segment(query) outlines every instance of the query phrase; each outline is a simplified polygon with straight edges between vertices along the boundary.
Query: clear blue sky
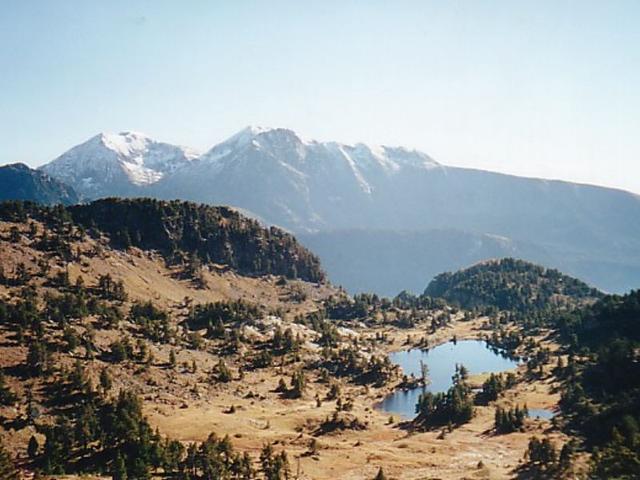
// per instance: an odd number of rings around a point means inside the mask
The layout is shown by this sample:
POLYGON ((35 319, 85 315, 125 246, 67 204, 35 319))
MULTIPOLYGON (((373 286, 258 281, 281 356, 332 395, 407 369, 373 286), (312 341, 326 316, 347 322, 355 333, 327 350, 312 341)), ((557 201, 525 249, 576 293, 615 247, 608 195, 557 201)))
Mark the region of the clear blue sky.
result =
POLYGON ((308 137, 324 140, 397 144, 421 149, 442 163, 614 186, 640 192, 640 1, 515 1, 348 1, 174 1, 0 0, 0 163, 21 161, 36 167, 100 131, 139 130, 161 140, 207 149, 248 124, 289 127, 308 137))

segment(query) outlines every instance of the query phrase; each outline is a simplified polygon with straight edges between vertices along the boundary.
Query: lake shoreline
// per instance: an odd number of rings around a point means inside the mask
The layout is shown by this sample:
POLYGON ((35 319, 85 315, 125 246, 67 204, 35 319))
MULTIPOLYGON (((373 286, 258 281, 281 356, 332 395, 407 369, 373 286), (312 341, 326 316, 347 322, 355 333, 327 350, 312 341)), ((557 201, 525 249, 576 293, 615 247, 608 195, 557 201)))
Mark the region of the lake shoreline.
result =
MULTIPOLYGON (((410 336, 415 340, 424 337, 429 339, 429 351, 453 341, 454 336, 458 342, 471 340, 487 342, 485 333, 490 331, 483 327, 488 317, 480 317, 470 320, 463 320, 462 314, 457 314, 452 320, 451 324, 431 334, 424 331, 423 326, 405 330, 392 327, 383 329, 385 333, 392 335, 392 341, 382 349, 388 355, 404 351, 422 348, 414 342, 409 344, 402 340, 401 336, 410 336)), ((400 387, 400 383, 383 387, 377 391, 377 394, 370 405, 373 410, 384 415, 396 416, 400 414, 387 412, 381 407, 386 398, 395 393, 400 387)), ((558 403, 559 399, 550 402, 547 400, 543 401, 537 398, 531 400, 530 408, 546 410, 559 413, 558 403)), ((469 380, 473 388, 480 388, 485 379, 490 375, 486 374, 471 374, 469 380)), ((526 368, 526 364, 523 360, 517 367, 504 371, 514 371, 520 373, 526 368)), ((401 417, 409 421, 414 418, 401 417)), ((523 359, 524 355, 517 355, 518 358, 523 359)), ((524 383, 536 383, 529 381, 523 382, 524 383)), ((520 390, 516 387, 515 391, 520 390)))
POLYGON ((377 403, 376 407, 387 413, 401 416, 410 420, 414 418, 413 413, 419 397, 423 392, 428 391, 435 393, 446 392, 452 385, 452 377, 455 372, 456 365, 463 365, 468 369, 470 377, 488 374, 497 374, 516 370, 521 364, 519 357, 508 355, 505 351, 493 348, 486 339, 456 339, 425 349, 418 347, 411 348, 389 354, 392 362, 400 367, 404 373, 412 378, 421 378, 420 365, 424 362, 429 369, 428 384, 424 386, 419 385, 413 388, 397 388, 385 397, 382 401, 377 403))

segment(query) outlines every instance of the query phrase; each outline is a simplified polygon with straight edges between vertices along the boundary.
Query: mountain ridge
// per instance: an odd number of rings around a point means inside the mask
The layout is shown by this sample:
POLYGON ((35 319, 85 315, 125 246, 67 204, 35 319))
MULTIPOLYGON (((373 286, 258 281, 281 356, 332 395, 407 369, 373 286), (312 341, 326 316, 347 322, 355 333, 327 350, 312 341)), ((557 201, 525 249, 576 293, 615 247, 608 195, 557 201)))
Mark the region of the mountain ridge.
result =
MULTIPOLYGON (((269 225, 275 225, 298 234, 318 234, 326 238, 331 231, 337 236, 318 248, 326 265, 335 263, 331 255, 346 257, 349 248, 335 241, 342 231, 361 230, 370 232, 362 245, 375 244, 377 232, 453 230, 467 232, 471 246, 475 235, 485 235, 506 239, 515 244, 531 244, 534 252, 545 252, 542 256, 532 253, 522 258, 566 270, 607 291, 620 292, 634 287, 640 279, 640 196, 627 191, 558 180, 535 179, 474 169, 444 166, 423 153, 400 147, 376 147, 309 140, 288 129, 280 128, 247 127, 199 156, 181 164, 183 166, 140 185, 118 183, 94 189, 110 196, 150 197, 169 200, 175 198, 214 205, 228 205, 249 212, 269 225)), ((406 289, 416 290, 424 286, 410 285, 399 275, 392 287, 374 285, 374 290, 392 295, 406 289)), ((438 269, 449 270, 460 266, 454 261, 462 252, 451 249, 442 253, 446 261, 438 269)), ((427 251, 438 246, 417 238, 410 251, 427 251)), ((374 264, 389 252, 371 251, 365 263, 374 264)), ((343 285, 351 291, 358 291, 360 281, 343 285)), ((328 269, 331 278, 340 274, 328 269)))
POLYGON ((77 203, 80 199, 74 189, 50 176, 40 171, 32 169, 23 163, 15 163, 2 166, 0 166, 0 201, 7 200, 19 200, 32 201, 49 205, 61 203, 62 204, 67 204, 77 203))
MULTIPOLYGON (((477 172, 491 173, 508 177, 551 183, 557 183, 617 191, 623 193, 629 194, 635 197, 640 197, 640 192, 634 192, 625 188, 559 178, 550 178, 533 175, 524 175, 480 168, 440 164, 417 148, 412 148, 399 145, 387 144, 379 144, 364 142, 352 142, 320 141, 306 137, 291 129, 284 127, 269 127, 254 125, 248 125, 210 148, 203 151, 192 147, 169 143, 153 139, 145 133, 129 130, 125 130, 116 134, 107 132, 101 132, 91 137, 86 141, 74 146, 58 157, 34 169, 43 169, 62 156, 77 147, 83 145, 96 138, 132 135, 145 138, 154 142, 178 148, 184 149, 191 160, 201 160, 218 147, 227 144, 232 140, 247 133, 255 135, 277 131, 287 131, 299 138, 303 144, 321 144, 353 147, 365 147, 374 150, 386 149, 417 153, 428 157, 433 164, 448 169, 456 169, 477 172)), ((7 163, 1 166, 10 165, 7 163)))
POLYGON ((133 246, 147 250, 156 250, 182 261, 186 255, 188 261, 224 264, 246 275, 263 275, 268 274, 281 275, 288 278, 299 278, 312 282, 321 282, 325 279, 317 258, 298 243, 294 237, 274 227, 268 228, 228 207, 214 207, 182 201, 162 201, 151 199, 101 199, 85 205, 72 206, 67 209, 74 221, 86 228, 96 227, 110 236, 114 244, 124 247, 133 246))

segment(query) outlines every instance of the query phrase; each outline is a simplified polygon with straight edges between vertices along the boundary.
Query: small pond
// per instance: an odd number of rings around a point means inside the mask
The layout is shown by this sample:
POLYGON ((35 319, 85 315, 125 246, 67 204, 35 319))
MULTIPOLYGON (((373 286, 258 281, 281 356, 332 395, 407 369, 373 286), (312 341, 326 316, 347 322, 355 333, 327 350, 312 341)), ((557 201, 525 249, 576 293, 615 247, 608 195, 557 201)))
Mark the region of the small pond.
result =
POLYGON ((555 416, 555 412, 549 409, 540 408, 536 409, 533 409, 529 408, 528 410, 530 418, 539 419, 549 420, 555 416))
MULTIPOLYGON (((426 389, 434 393, 447 391, 452 385, 451 377, 455 374, 456 364, 462 364, 467 368, 470 374, 489 373, 496 373, 513 369, 518 366, 518 361, 495 349, 488 346, 485 341, 475 340, 461 340, 440 345, 428 350, 414 349, 392 353, 390 357, 391 361, 400 366, 405 374, 409 375, 413 374, 417 377, 421 377, 421 360, 428 366, 430 383, 426 389)), ((384 399, 379 406, 382 410, 408 418, 413 418, 415 414, 415 406, 424 388, 417 388, 410 390, 398 390, 384 399)))

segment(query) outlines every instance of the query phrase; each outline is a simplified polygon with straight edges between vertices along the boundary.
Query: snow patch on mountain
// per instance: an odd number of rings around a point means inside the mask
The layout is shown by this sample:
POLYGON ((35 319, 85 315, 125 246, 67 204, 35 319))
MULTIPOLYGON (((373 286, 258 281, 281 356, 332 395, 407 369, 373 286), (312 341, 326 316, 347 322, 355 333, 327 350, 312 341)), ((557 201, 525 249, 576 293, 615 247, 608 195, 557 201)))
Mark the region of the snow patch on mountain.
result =
MULTIPOLYGON (((213 164, 223 159, 239 158, 251 150, 267 153, 281 161, 284 157, 289 165, 309 163, 336 165, 340 163, 346 164, 363 190, 370 193, 372 187, 366 179, 366 173, 373 171, 379 171, 391 174, 406 168, 430 169, 442 166, 424 153, 400 147, 391 147, 378 145, 370 146, 363 143, 352 145, 335 142, 321 142, 304 138, 292 130, 281 128, 270 128, 254 126, 248 126, 211 149, 201 157, 200 161, 213 164)), ((295 167, 298 171, 301 167, 295 167)))
POLYGON ((193 149, 156 141, 141 133, 131 131, 118 133, 101 133, 76 146, 40 169, 57 179, 72 186, 89 198, 95 198, 117 194, 133 193, 136 187, 146 186, 157 182, 166 175, 171 174, 182 168, 200 155, 193 149))
POLYGON ((345 150, 344 146, 338 145, 338 150, 345 158, 354 176, 363 192, 371 195, 372 188, 366 180, 360 171, 357 164, 345 150))

